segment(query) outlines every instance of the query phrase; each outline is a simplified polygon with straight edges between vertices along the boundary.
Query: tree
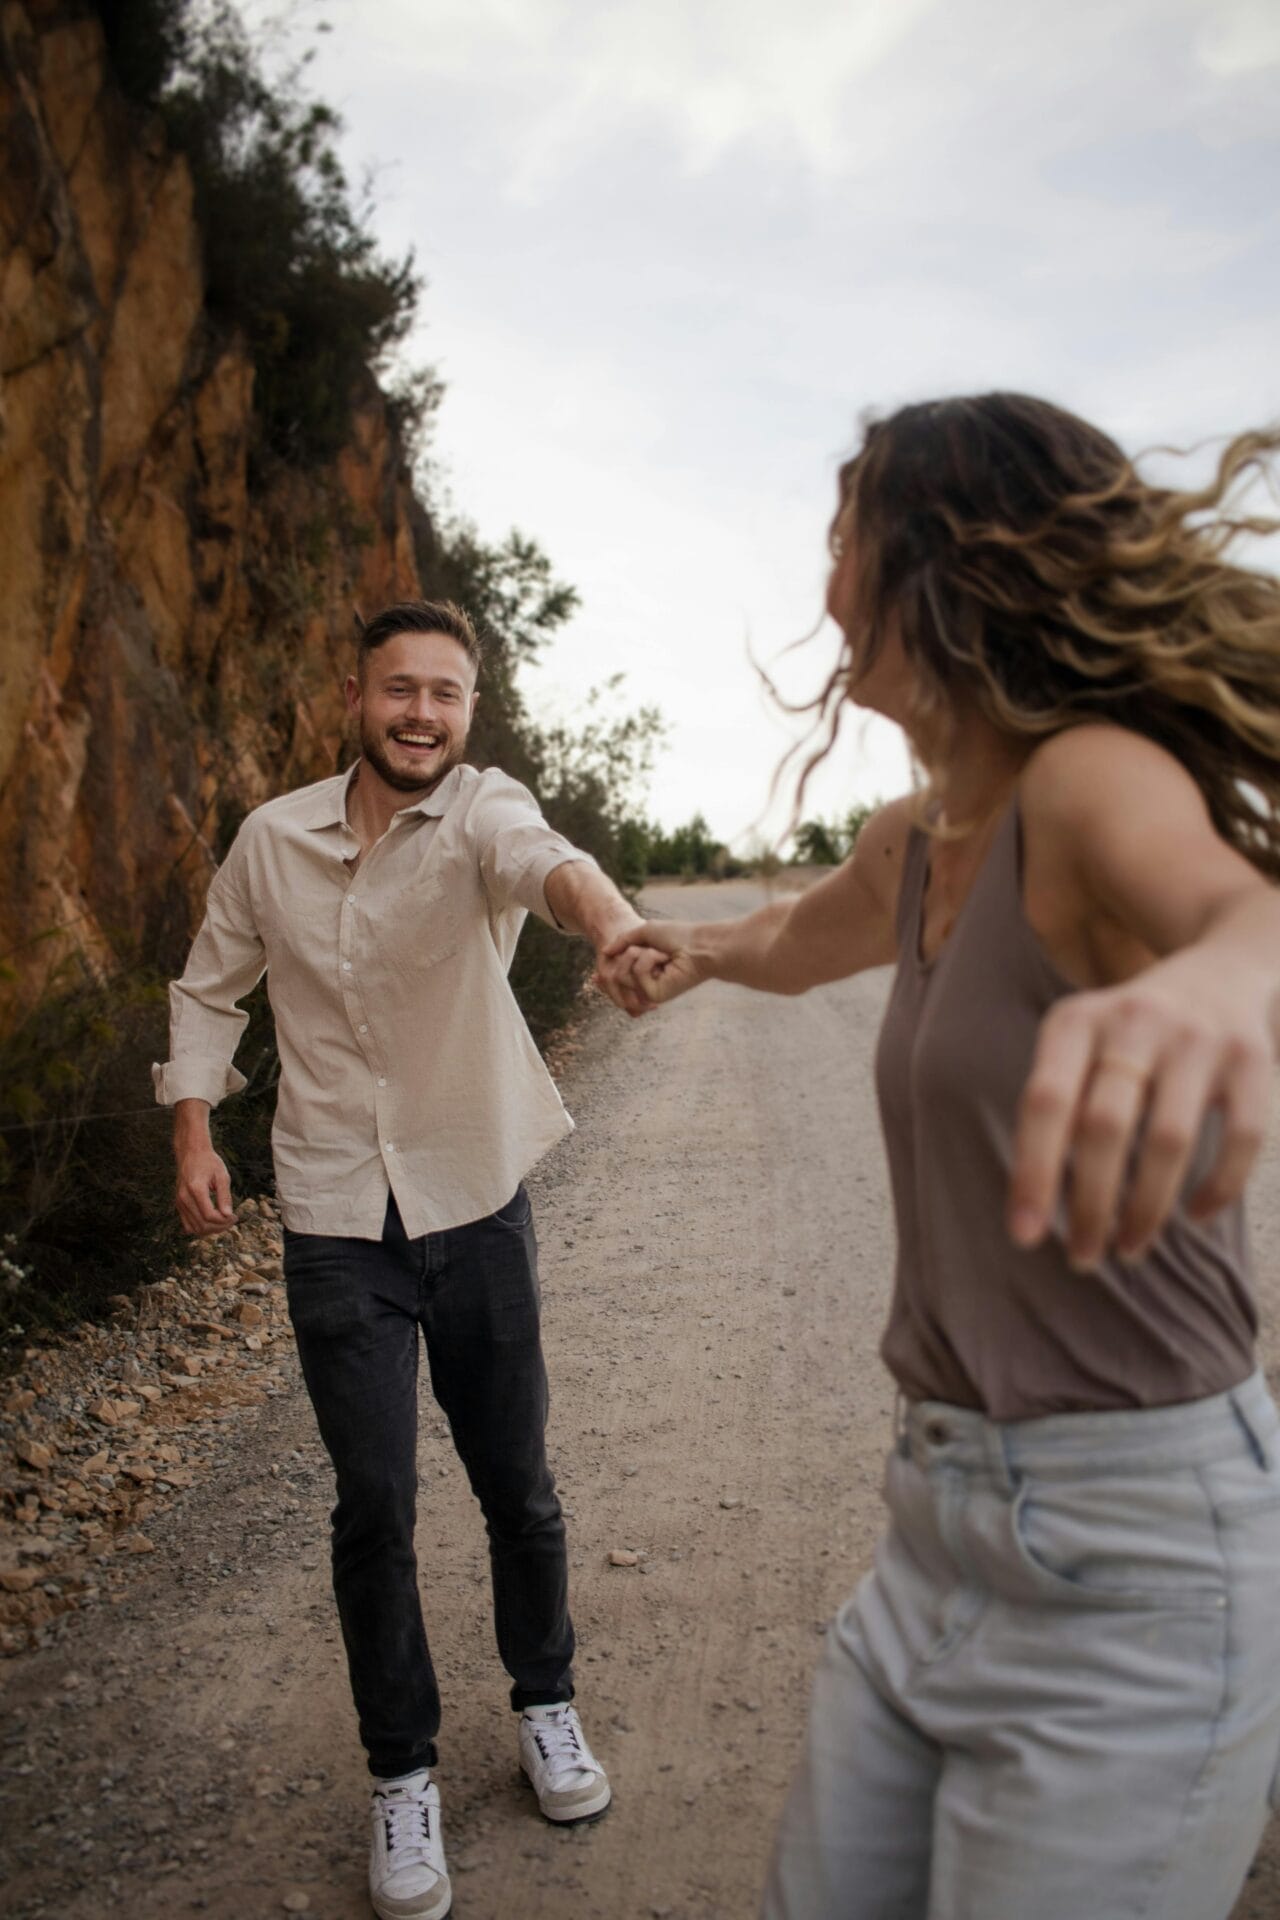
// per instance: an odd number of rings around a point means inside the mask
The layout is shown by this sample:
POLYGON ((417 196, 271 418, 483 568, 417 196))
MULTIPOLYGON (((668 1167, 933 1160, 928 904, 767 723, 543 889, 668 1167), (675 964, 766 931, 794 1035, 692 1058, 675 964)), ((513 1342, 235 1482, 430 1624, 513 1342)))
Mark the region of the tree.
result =
POLYGON ((800 823, 794 831, 794 860, 799 865, 834 866, 839 864, 843 857, 841 832, 838 826, 830 825, 816 817, 800 823))
POLYGON ((863 827, 882 803, 877 802, 852 806, 839 820, 827 821, 816 817, 801 822, 793 831, 793 864, 820 866, 834 866, 843 861, 851 852, 863 827))

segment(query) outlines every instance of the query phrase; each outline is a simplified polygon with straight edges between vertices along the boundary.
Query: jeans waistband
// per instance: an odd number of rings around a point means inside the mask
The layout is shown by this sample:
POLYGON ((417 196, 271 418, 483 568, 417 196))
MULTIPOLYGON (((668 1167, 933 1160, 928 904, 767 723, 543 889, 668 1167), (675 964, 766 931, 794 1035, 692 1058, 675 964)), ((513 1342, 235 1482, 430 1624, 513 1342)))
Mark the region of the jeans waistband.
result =
POLYGON ((1007 1486, 1022 1476, 1074 1478, 1093 1473, 1159 1472, 1200 1467, 1237 1455, 1243 1444, 1265 1468, 1280 1453, 1280 1419, 1260 1369, 1234 1388, 1199 1400, 1155 1408, 1055 1415, 1010 1422, 995 1422, 974 1410, 934 1401, 901 1402, 898 1419, 899 1449, 922 1467, 949 1466, 961 1471, 988 1474, 1007 1486))

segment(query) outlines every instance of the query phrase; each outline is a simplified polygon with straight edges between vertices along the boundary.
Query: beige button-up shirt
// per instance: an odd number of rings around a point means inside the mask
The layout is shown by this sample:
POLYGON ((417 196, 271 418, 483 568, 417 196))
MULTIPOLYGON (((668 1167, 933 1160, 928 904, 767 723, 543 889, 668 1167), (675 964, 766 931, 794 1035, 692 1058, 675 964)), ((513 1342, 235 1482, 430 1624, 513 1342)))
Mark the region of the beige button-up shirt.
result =
POLYGON ((410 1237, 470 1222, 505 1205, 531 1164, 573 1127, 510 990, 507 973, 527 909, 556 924, 545 898, 545 878, 563 862, 589 859, 547 825, 528 791, 504 774, 459 765, 426 799, 402 810, 352 873, 359 843, 346 818, 351 771, 270 801, 248 815, 209 890, 206 915, 181 980, 171 986, 171 1060, 153 1068, 157 1100, 166 1106, 191 1096, 216 1104, 246 1083, 231 1061, 247 1020, 237 1004, 266 972, 282 1065, 272 1147, 284 1222, 295 1231, 380 1239, 390 1189, 410 1237))

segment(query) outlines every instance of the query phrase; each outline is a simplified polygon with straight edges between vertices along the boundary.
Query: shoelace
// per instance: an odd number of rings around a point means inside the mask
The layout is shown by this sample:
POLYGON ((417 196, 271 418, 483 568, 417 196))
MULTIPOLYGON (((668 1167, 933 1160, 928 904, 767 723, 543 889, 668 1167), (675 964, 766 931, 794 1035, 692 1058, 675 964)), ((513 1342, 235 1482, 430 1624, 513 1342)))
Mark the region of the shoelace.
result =
POLYGON ((436 1865, 431 1849, 430 1807, 425 1798, 399 1791, 391 1794, 380 1794, 387 1841, 389 1867, 394 1871, 412 1864, 425 1865, 434 1869, 436 1865))
POLYGON ((569 1773, 591 1773, 591 1760, 585 1751, 573 1720, 567 1715, 562 1719, 541 1719, 530 1722, 535 1742, 553 1778, 569 1773))

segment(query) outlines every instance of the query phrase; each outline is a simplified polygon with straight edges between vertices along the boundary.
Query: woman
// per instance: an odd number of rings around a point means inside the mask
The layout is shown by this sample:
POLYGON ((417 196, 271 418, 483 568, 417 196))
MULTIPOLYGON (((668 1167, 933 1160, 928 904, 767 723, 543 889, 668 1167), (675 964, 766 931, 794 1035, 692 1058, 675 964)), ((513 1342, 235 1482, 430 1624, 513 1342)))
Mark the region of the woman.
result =
POLYGON ((875 427, 841 473, 828 601, 844 645, 820 703, 829 745, 846 698, 900 723, 926 776, 925 791, 881 809, 844 867, 809 891, 730 924, 649 923, 631 938, 630 973, 658 1003, 712 978, 786 994, 896 960, 876 1069, 900 1246, 884 1355, 902 1394, 885 1486, 891 1524, 870 1573, 832 1626, 764 1903, 771 1920, 1226 1920, 1257 1844, 1280 1768, 1280 1423, 1257 1367, 1240 1195, 1262 1133, 1280 1016, 1280 585, 1228 557, 1234 534, 1263 527, 1228 512, 1228 493, 1280 447, 1280 436, 1237 440, 1206 491, 1183 495, 1146 484, 1108 437, 1043 401, 1000 394, 909 407, 875 427))

